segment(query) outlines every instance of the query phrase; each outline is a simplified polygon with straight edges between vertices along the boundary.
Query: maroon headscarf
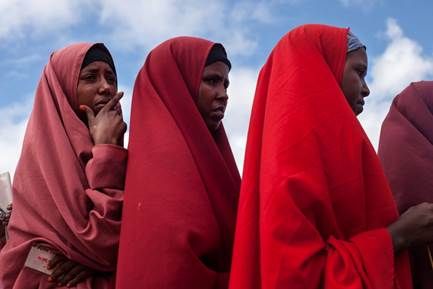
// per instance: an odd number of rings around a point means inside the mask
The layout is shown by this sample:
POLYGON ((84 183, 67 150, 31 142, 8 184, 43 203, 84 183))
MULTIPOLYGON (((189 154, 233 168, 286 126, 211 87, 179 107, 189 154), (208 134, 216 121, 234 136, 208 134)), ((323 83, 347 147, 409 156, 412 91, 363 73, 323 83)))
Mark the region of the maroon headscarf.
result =
POLYGON ((99 271, 108 272, 105 276, 90 278, 76 286, 81 289, 114 287, 114 271, 116 266, 118 239, 120 231, 120 218, 123 199, 124 176, 127 153, 125 149, 112 145, 93 145, 87 126, 77 117, 76 110, 78 105, 77 96, 77 88, 80 69, 85 55, 93 44, 83 43, 69 46, 52 54, 48 63, 44 69, 36 93, 33 109, 26 130, 23 147, 13 183, 13 210, 8 229, 10 239, 0 253, 0 288, 15 288, 19 289, 36 288, 54 288, 55 284, 48 282, 49 276, 23 266, 31 247, 35 244, 42 244, 60 252, 68 258, 99 271))
POLYGON ((213 43, 203 39, 188 37, 179 37, 167 41, 152 50, 137 77, 133 92, 128 162, 118 267, 117 288, 122 289, 137 288, 182 289, 226 288, 231 256, 237 201, 240 179, 226 135, 222 126, 214 135, 210 133, 193 100, 197 98, 206 59, 213 43))
MULTIPOLYGON (((425 202, 433 202, 433 81, 413 82, 395 98, 388 114, 382 125, 379 146, 379 155, 397 203, 400 212, 404 212, 410 207, 425 202)), ((421 247, 411 250, 413 272, 415 288, 433 288, 433 270, 429 259, 427 247, 421 247)))

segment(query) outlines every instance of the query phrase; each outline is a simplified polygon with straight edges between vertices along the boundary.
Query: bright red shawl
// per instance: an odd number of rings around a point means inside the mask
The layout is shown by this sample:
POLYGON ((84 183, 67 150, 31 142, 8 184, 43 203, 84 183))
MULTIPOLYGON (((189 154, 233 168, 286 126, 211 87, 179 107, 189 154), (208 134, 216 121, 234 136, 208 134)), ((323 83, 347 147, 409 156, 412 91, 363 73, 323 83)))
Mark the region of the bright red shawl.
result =
POLYGON ((305 289, 411 288, 407 259, 394 259, 391 238, 385 227, 397 218, 397 211, 378 159, 366 135, 348 104, 339 86, 344 68, 347 46, 347 29, 318 25, 305 25, 291 31, 280 40, 262 69, 258 81, 250 124, 236 230, 230 289, 272 289, 276 288, 305 289))
MULTIPOLYGON (((400 212, 404 212, 410 207, 425 202, 433 202, 433 115, 433 81, 423 81, 411 84, 394 99, 389 112, 382 126, 379 147, 379 154, 400 212)), ((433 274, 426 246, 411 250, 415 288, 433 288, 433 274)))
MULTIPOLYGON (((57 249, 70 259, 100 271, 114 272, 116 265, 117 250, 123 194, 124 174, 127 154, 125 148, 109 145, 100 145, 94 146, 86 126, 77 116, 73 108, 77 108, 76 92, 81 64, 86 53, 93 44, 75 44, 53 53, 42 74, 36 93, 33 110, 28 123, 20 159, 17 167, 13 184, 13 211, 8 229, 10 238, 0 254, 0 288, 4 289, 55 288, 54 284, 48 282, 48 276, 23 266, 29 251, 33 243, 43 243, 57 249)), ((77 286, 77 288, 114 288, 114 278, 112 273, 104 277, 91 278, 77 286)))
POLYGON ((195 104, 206 59, 213 43, 202 39, 187 37, 179 37, 167 41, 152 50, 137 77, 133 93, 127 174, 117 278, 117 288, 122 289, 136 288, 185 289, 227 288, 240 179, 226 135, 222 126, 212 137, 195 104))

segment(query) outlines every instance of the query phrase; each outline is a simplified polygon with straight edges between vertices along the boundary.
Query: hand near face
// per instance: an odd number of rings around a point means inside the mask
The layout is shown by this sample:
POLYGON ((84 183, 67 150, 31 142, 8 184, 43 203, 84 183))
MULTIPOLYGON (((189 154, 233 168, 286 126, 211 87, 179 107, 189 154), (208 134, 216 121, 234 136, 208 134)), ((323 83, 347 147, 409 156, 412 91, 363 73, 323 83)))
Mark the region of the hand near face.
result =
POLYGON ((80 109, 86 113, 88 126, 89 128, 90 134, 95 144, 110 144, 123 145, 123 136, 126 131, 127 126, 123 119, 119 101, 123 97, 123 92, 118 92, 111 100, 107 102, 103 108, 95 115, 94 111, 89 106, 81 105, 80 109))
POLYGON ((0 240, 4 239, 5 237, 5 230, 9 222, 10 217, 12 210, 12 204, 9 204, 7 208, 7 212, 5 213, 1 212, 0 215, 0 240))
POLYGON ((59 287, 62 286, 72 287, 84 281, 96 273, 95 271, 83 265, 77 263, 68 259, 62 255, 57 255, 49 262, 48 267, 49 269, 53 269, 53 272, 49 278, 50 282, 56 282, 59 287))

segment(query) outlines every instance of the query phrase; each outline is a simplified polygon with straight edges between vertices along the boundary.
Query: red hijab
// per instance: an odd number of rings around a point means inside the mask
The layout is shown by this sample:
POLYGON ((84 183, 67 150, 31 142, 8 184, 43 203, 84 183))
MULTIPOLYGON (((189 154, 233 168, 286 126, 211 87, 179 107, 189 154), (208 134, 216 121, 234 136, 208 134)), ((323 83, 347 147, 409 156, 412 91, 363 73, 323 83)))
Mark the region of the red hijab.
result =
MULTIPOLYGON (((120 147, 108 145, 94 146, 87 127, 78 117, 76 113, 78 102, 76 98, 78 79, 83 58, 93 44, 83 43, 69 46, 52 54, 48 63, 44 69, 36 93, 33 109, 28 123, 23 145, 13 184, 13 210, 8 229, 10 238, 0 254, 0 288, 53 288, 54 284, 48 282, 48 276, 23 266, 32 245, 39 243, 47 245, 60 252, 70 259, 99 271, 114 272, 116 265, 117 249, 120 226, 120 218, 123 195, 123 181, 126 159, 126 151, 120 147)), ((114 286, 112 278, 96 277, 80 284, 76 288, 110 288, 114 286)))
POLYGON ((227 288, 240 179, 226 135, 222 126, 212 136, 193 101, 197 98, 206 59, 214 43, 203 39, 188 37, 179 37, 167 41, 152 50, 137 77, 133 93, 129 147, 129 153, 118 268, 117 285, 118 289, 141 288, 189 288, 227 288))
MULTIPOLYGON (((411 84, 394 99, 389 112, 383 123, 381 133, 379 145, 379 155, 397 203, 400 212, 404 212, 410 207, 425 202, 433 202, 433 125, 433 81, 423 81, 411 84)), ((415 288, 433 288, 433 272, 426 247, 411 249, 415 288)))
POLYGON ((346 59, 348 29, 319 25, 305 25, 294 29, 283 37, 274 49, 262 69, 258 80, 249 129, 235 238, 230 289, 286 288, 295 289, 342 288, 346 289, 377 288, 385 289, 398 288, 410 288, 410 275, 406 259, 394 259, 391 237, 385 227, 397 218, 396 208, 375 152, 362 128, 348 104, 340 88, 346 59))

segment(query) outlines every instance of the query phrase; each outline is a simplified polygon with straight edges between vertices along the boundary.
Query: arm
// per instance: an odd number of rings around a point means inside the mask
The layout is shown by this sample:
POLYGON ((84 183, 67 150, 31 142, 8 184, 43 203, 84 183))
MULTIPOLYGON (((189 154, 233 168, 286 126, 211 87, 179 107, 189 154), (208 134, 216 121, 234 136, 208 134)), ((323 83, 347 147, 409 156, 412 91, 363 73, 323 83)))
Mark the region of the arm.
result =
MULTIPOLYGON (((119 101, 123 94, 118 92, 100 111, 96 116, 90 108, 85 106, 80 107, 87 113, 89 132, 95 145, 92 149, 92 158, 86 163, 85 174, 88 185, 85 189, 85 194, 78 197, 81 204, 79 208, 83 217, 79 224, 74 220, 69 225, 74 233, 83 245, 79 250, 85 257, 90 256, 89 261, 86 265, 101 270, 114 271, 116 267, 117 253, 123 198, 124 183, 126 167, 127 151, 121 146, 126 127, 122 117, 119 101)), ((69 260, 80 260, 75 256, 67 256, 69 260)), ((77 202, 77 196, 73 196, 72 202, 77 202)))
MULTIPOLYGON (((308 289, 329 288, 338 289, 349 288, 353 289, 370 288, 376 288, 391 289, 394 281, 394 258, 391 237, 385 228, 361 232, 347 239, 330 235, 326 237, 317 227, 317 222, 308 208, 299 208, 293 201, 285 197, 285 200, 273 201, 269 203, 263 215, 260 237, 262 241, 261 248, 261 268, 266 268, 262 275, 262 284, 266 284, 270 288, 277 288, 289 285, 290 288, 308 289)), ((321 216, 330 222, 326 215, 321 216)))

